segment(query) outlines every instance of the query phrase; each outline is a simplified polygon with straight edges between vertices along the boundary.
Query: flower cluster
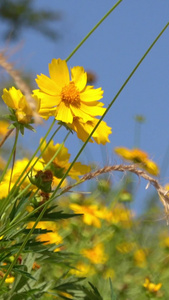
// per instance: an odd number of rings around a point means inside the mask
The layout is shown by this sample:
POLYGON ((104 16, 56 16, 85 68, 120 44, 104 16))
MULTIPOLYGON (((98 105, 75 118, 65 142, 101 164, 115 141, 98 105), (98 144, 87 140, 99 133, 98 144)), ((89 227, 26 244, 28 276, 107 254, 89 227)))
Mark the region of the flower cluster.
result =
MULTIPOLYGON (((70 165, 69 159, 71 155, 68 153, 68 149, 64 146, 59 144, 54 145, 53 139, 48 146, 45 151, 46 141, 43 145, 40 150, 43 151, 42 157, 39 161, 36 156, 32 161, 28 168, 27 166, 30 161, 26 158, 16 161, 13 170, 9 169, 6 173, 3 180, 0 184, 0 198, 3 198, 7 196, 9 192, 13 187, 20 177, 20 189, 24 190, 22 189, 29 187, 29 190, 34 192, 38 188, 45 192, 49 192, 58 185, 61 179, 68 169, 70 165), (44 168, 48 164, 47 170, 51 173, 50 179, 48 175, 49 180, 47 180, 44 175, 41 177, 44 168), (54 153, 56 153, 60 146, 60 150, 54 159, 52 160, 54 153), (23 176, 26 179, 22 180, 23 176), (11 171, 12 173, 12 179, 11 176, 11 171), (49 186, 50 183, 51 189, 49 186), (51 162, 49 165, 49 161, 51 162)), ((69 173, 70 178, 77 180, 81 175, 85 174, 90 171, 90 167, 86 165, 81 164, 80 162, 76 162, 73 166, 69 173)), ((63 181, 62 187, 66 185, 66 181, 63 181)))

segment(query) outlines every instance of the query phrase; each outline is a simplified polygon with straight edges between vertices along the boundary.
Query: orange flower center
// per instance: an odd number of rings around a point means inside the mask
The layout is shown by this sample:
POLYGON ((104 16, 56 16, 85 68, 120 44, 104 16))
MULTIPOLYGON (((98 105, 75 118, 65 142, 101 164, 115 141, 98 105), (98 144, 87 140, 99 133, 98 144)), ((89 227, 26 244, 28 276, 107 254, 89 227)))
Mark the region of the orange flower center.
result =
POLYGON ((74 82, 71 81, 69 84, 62 88, 61 97, 62 101, 67 105, 71 104, 75 104, 74 105, 79 107, 80 105, 80 94, 75 85, 74 82))

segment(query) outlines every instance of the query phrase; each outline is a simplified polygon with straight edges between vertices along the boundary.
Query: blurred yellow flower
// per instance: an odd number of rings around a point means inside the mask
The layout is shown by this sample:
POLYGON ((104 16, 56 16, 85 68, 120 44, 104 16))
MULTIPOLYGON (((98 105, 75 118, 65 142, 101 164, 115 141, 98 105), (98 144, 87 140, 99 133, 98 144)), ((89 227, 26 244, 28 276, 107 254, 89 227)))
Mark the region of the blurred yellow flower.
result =
POLYGON ((109 209, 105 207, 104 210, 104 217, 108 222, 117 225, 115 224, 121 225, 126 228, 130 228, 132 225, 132 212, 128 209, 122 205, 117 205, 116 207, 110 208, 109 209))
MULTIPOLYGON (((75 117, 74 116, 72 124, 68 124, 68 125, 71 129, 77 133, 78 138, 85 142, 94 128, 98 122, 99 121, 97 118, 93 118, 93 119, 86 122, 84 122, 81 118, 75 117)), ((107 126, 106 122, 102 121, 101 122, 93 134, 91 139, 88 141, 93 143, 93 139, 97 144, 101 144, 105 145, 108 142, 110 142, 108 137, 112 132, 111 127, 107 126)))
POLYGON ((162 283, 155 284, 151 282, 149 278, 147 277, 145 280, 144 285, 143 283, 143 287, 145 287, 145 289, 152 293, 157 293, 158 289, 159 291, 162 285, 162 283))
POLYGON ((78 262, 76 266, 75 265, 75 269, 71 269, 70 272, 72 274, 79 277, 92 276, 95 272, 94 268, 89 264, 86 264, 82 262, 78 262))
POLYGON ((95 227, 99 228, 101 227, 101 223, 100 219, 102 215, 102 211, 99 210, 97 205, 80 205, 73 203, 69 205, 71 209, 75 212, 79 214, 83 214, 83 222, 88 225, 91 225, 95 227))
POLYGON ((8 128, 10 124, 6 121, 0 120, 0 136, 5 136, 8 131, 8 128))
POLYGON ((67 123, 73 123, 73 116, 79 117, 85 122, 93 119, 93 117, 103 115, 105 108, 101 107, 105 104, 98 102, 102 97, 104 91, 100 88, 94 89, 93 86, 87 86, 87 73, 85 72, 83 67, 78 66, 71 68, 71 80, 70 77, 69 72, 67 64, 65 60, 57 59, 53 59, 49 66, 49 70, 50 78, 42 74, 37 76, 36 82, 40 90, 35 90, 34 93, 40 98, 41 102, 41 109, 43 113, 49 111, 53 108, 53 114, 57 120, 67 123))
POLYGON ((135 164, 139 164, 139 167, 143 168, 145 170, 150 174, 157 176, 159 173, 159 169, 156 163, 155 163, 151 160, 149 158, 147 153, 139 149, 135 148, 130 150, 130 149, 123 147, 116 147, 114 150, 116 154, 127 160, 134 162, 135 164))
MULTIPOLYGON (((68 149, 63 145, 59 152, 53 161, 50 167, 55 177, 62 178, 70 166, 71 163, 69 163, 70 154, 68 153, 68 149)), ((69 176, 74 179, 78 180, 80 175, 86 174, 86 173, 90 172, 90 167, 86 165, 83 165, 79 162, 75 162, 73 166, 69 172, 69 176)), ((42 157, 45 164, 47 164, 58 150, 61 145, 59 144, 54 145, 54 141, 52 140, 49 144, 45 151, 42 153, 42 157)), ((41 147, 41 152, 46 146, 46 140, 41 147)))
POLYGON ((10 284, 14 282, 15 278, 15 277, 8 275, 6 279, 5 278, 5 283, 10 284))
MULTIPOLYGON (((6 197, 8 195, 9 191, 9 183, 10 185, 10 190, 13 187, 23 171, 27 165, 29 161, 27 158, 23 158, 22 160, 18 160, 15 162, 12 174, 12 179, 11 176, 11 169, 7 170, 7 171, 2 182, 0 184, 0 198, 6 197)), ((44 166, 43 165, 40 161, 38 161, 33 168, 32 174, 36 174, 37 171, 42 170, 44 166)), ((28 176, 27 176, 22 184, 20 188, 23 189, 29 185, 30 183, 28 176)), ((36 157, 35 157, 32 162, 23 175, 22 179, 30 169, 36 159, 36 157)), ((32 185, 30 188, 30 190, 32 190, 36 189, 36 186, 32 185)))
POLYGON ((85 257, 89 259, 92 264, 103 264, 107 261, 108 257, 106 253, 104 251, 104 245, 101 243, 98 244, 94 247, 89 249, 85 249, 81 250, 81 254, 85 257))
POLYGON ((135 251, 134 254, 134 259, 135 263, 137 266, 142 268, 143 266, 143 269, 146 265, 146 260, 147 252, 143 249, 139 249, 135 251))
MULTIPOLYGON (((5 88, 3 91, 2 99, 6 104, 8 107, 12 108, 15 112, 16 117, 18 121, 19 122, 25 124, 30 123, 32 119, 33 113, 33 112, 27 101, 25 96, 22 93, 22 92, 14 87, 13 87, 9 89, 9 91, 5 88)), ((36 104, 37 112, 39 109, 40 103, 38 99, 38 98, 33 96, 36 104)))
MULTIPOLYGON (((39 234, 36 239, 39 241, 43 242, 44 245, 53 244, 60 245, 63 241, 62 237, 59 235, 58 230, 58 229, 55 222, 45 221, 40 221, 42 222, 38 222, 38 225, 37 223, 36 228, 49 230, 50 232, 39 234)), ((29 222, 27 228, 29 229, 33 227, 34 223, 35 222, 29 222)), ((58 248, 55 249, 58 250, 58 248)))
MULTIPOLYGON (((5 175, 3 180, 0 184, 0 199, 7 196, 9 192, 9 184, 10 186, 10 190, 11 190, 20 176, 23 171, 26 167, 29 162, 29 158, 24 158, 20 160, 18 160, 15 162, 12 174, 12 179, 11 176, 11 169, 8 169, 5 175)), ((22 181, 23 176, 25 178, 20 187, 21 191, 25 188, 30 184, 29 191, 35 192, 38 186, 41 190, 41 187, 37 185, 36 186, 36 182, 32 180, 30 182, 30 179, 34 179, 37 174, 41 172, 44 169, 45 163, 43 160, 38 160, 31 170, 32 165, 34 164, 38 157, 34 157, 34 158, 29 166, 25 171, 20 181, 22 181), (27 175, 26 177, 24 176, 27 175)), ((59 183, 61 179, 54 176, 53 175, 52 184, 52 188, 56 187, 59 183)), ((65 179, 60 187, 64 187, 67 183, 65 179)), ((75 175, 79 174, 79 170, 77 170, 75 175)), ((83 164, 82 167, 83 169, 83 164)), ((74 171, 75 172, 76 168, 74 171)))

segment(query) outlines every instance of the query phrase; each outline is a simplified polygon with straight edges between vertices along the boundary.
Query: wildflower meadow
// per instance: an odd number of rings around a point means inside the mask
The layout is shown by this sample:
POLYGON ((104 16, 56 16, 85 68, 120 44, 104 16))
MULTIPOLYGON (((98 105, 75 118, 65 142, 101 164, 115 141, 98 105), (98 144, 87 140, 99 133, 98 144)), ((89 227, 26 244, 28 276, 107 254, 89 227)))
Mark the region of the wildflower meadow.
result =
MULTIPOLYGON (((169 28, 169 23, 165 24, 128 75, 116 94, 106 107, 104 100, 104 89, 95 85, 94 75, 86 71, 84 67, 78 63, 70 66, 71 59, 87 41, 97 29, 104 25, 105 19, 112 17, 115 10, 126 1, 119 0, 112 7, 99 21, 66 58, 54 57, 48 60, 48 72, 38 74, 32 79, 36 88, 32 88, 8 56, 6 49, 0 51, 0 63, 1 71, 9 76, 12 83, 2 87, 0 107, 0 261, 0 300, 64 299, 85 300, 138 300, 169 299, 169 232, 168 228, 169 200, 169 185, 162 186, 160 179, 160 168, 153 157, 139 146, 128 147, 120 145, 112 145, 112 151, 116 158, 113 163, 109 163, 101 167, 93 163, 88 164, 83 161, 83 154, 88 144, 107 147, 114 128, 104 119, 107 113, 113 111, 113 105, 135 74, 146 58, 151 56, 151 51, 162 39, 169 28), (147 201, 146 209, 138 215, 133 208, 137 187, 142 180, 145 184, 144 197, 152 189, 152 195, 147 201), (29 131, 33 132, 34 140, 38 141, 38 146, 33 155, 26 145, 19 149, 19 140, 26 137, 29 131), (72 141, 72 135, 79 141, 79 148, 73 147, 76 154, 73 158, 68 148, 72 141), (62 143, 57 142, 57 134, 62 135, 62 143), (46 123, 47 130, 41 130, 46 123)), ((144 123, 144 117, 137 114, 135 121, 137 125, 144 123)))

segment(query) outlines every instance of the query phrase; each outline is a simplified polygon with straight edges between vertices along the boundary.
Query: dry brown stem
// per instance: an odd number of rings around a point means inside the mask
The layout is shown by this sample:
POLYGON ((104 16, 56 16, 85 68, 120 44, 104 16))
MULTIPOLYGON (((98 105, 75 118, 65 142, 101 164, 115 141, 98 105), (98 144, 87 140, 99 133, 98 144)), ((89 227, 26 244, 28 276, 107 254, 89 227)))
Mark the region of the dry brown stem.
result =
POLYGON ((41 119, 37 112, 36 111, 36 105, 34 100, 31 95, 31 92, 29 87, 24 81, 21 77, 19 71, 15 70, 13 64, 8 62, 6 57, 3 52, 0 52, 0 65, 13 79, 16 85, 22 92, 25 96, 33 112, 34 119, 35 123, 39 124, 42 123, 41 119))
MULTIPOLYGON (((97 171, 89 173, 85 175, 80 179, 79 183, 81 183, 87 180, 90 180, 102 174, 109 173, 115 171, 124 172, 128 171, 135 174, 140 177, 144 178, 144 179, 149 182, 147 183, 153 185, 157 192, 164 206, 165 211, 167 218, 169 215, 169 191, 166 190, 163 186, 159 184, 158 180, 147 174, 145 171, 138 169, 136 165, 128 165, 118 164, 120 165, 106 166, 103 168, 97 170, 97 171)), ((75 185, 71 185, 62 190, 64 191, 62 192, 66 192, 76 185, 75 183, 75 185)), ((169 220, 167 220, 168 225, 169 224, 169 220)))

